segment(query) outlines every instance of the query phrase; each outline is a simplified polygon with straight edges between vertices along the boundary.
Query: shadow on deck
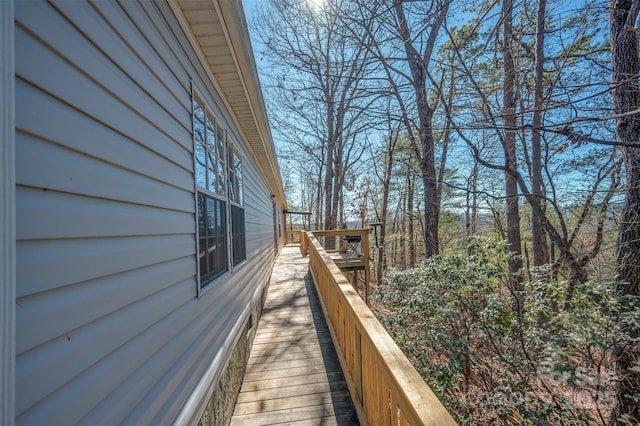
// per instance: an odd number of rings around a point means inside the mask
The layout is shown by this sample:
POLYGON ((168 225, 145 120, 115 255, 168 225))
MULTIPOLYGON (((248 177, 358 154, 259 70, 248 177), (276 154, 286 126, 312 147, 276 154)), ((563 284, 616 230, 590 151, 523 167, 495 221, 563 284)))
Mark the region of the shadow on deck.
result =
POLYGON ((323 314, 318 295, 308 268, 308 257, 301 257, 299 245, 285 246, 275 263, 268 294, 231 424, 236 425, 300 424, 319 425, 355 425, 359 424, 323 314))

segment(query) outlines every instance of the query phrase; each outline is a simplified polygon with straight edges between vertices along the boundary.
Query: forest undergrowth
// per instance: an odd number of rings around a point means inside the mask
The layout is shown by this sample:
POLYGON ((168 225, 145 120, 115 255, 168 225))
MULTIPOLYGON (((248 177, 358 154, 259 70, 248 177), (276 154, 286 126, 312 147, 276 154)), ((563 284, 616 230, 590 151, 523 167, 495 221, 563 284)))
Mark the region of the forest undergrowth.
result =
POLYGON ((517 424, 530 425, 563 425, 608 424, 616 399, 617 377, 611 348, 638 345, 625 331, 640 327, 640 309, 636 299, 616 293, 615 283, 590 281, 576 284, 572 297, 567 299, 568 282, 542 267, 524 286, 524 308, 519 312, 513 309, 514 294, 510 293, 507 277, 508 254, 505 243, 483 238, 473 238, 467 255, 437 256, 425 261, 418 267, 403 271, 391 270, 373 293, 372 309, 413 364, 461 425, 517 424))

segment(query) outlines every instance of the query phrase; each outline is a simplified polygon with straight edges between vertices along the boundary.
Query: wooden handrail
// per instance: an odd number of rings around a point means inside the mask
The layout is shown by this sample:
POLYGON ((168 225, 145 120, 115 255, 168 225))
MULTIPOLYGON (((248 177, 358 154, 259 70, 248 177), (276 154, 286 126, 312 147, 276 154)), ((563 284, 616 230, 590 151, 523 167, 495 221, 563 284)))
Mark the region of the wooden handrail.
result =
POLYGON ((310 231, 302 235, 303 243, 309 254, 309 264, 340 362, 361 423, 373 425, 455 425, 456 423, 438 399, 341 272, 310 231))
POLYGON ((358 235, 362 235, 367 234, 371 232, 371 229, 350 229, 328 230, 319 230, 307 231, 311 233, 316 237, 325 236, 335 236, 358 235))

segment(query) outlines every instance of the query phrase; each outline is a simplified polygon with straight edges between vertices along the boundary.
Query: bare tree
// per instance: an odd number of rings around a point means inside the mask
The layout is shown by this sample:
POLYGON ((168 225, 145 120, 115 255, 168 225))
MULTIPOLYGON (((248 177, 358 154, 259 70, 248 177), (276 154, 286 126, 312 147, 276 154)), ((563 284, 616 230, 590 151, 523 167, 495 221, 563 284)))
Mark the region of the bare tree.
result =
POLYGON ((348 22, 352 37, 380 64, 383 81, 379 81, 382 95, 395 100, 397 105, 397 118, 402 124, 420 166, 423 189, 423 199, 425 207, 423 214, 423 241, 427 258, 439 253, 439 242, 438 233, 440 210, 440 202, 436 161, 436 139, 433 126, 434 115, 439 101, 437 97, 429 98, 429 90, 432 79, 429 75, 431 62, 442 23, 448 12, 452 0, 443 0, 433 1, 421 0, 408 2, 401 0, 351 0, 356 6, 357 14, 341 17, 348 22))
POLYGON ((359 48, 346 37, 347 31, 333 14, 348 13, 342 7, 348 7, 348 2, 333 2, 325 8, 315 9, 309 3, 290 0, 272 0, 259 12, 256 28, 265 47, 264 57, 270 64, 270 92, 278 102, 270 102, 272 123, 275 123, 278 138, 297 147, 301 163, 315 156, 322 182, 323 207, 318 209, 324 212, 324 229, 336 229, 346 176, 364 152, 369 123, 365 120, 369 107, 376 99, 367 86, 368 81, 366 77, 370 70, 367 51, 359 48))
POLYGON ((411 125, 407 130, 411 131, 410 136, 421 169, 424 188, 424 200, 425 204, 424 219, 425 235, 424 233, 425 256, 430 257, 439 253, 439 241, 438 234, 440 207, 438 200, 436 167, 435 162, 435 145, 433 127, 433 115, 435 111, 435 106, 429 102, 427 88, 429 68, 430 63, 439 31, 447 15, 451 1, 447 0, 430 2, 429 10, 424 14, 430 18, 429 29, 419 36, 427 38, 420 52, 413 41, 416 35, 412 35, 406 15, 404 2, 400 0, 395 0, 393 4, 397 22, 397 29, 403 43, 407 62, 411 75, 410 81, 413 87, 418 118, 418 138, 413 137, 411 125))

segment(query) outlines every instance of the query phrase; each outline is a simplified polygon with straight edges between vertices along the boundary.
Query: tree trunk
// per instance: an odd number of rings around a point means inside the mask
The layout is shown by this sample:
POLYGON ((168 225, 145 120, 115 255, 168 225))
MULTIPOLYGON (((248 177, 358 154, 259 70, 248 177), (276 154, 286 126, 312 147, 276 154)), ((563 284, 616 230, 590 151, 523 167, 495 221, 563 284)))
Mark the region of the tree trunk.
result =
POLYGON ((333 178, 334 174, 333 167, 333 142, 330 142, 328 146, 327 155, 327 162, 324 180, 324 192, 325 200, 324 207, 325 211, 324 228, 328 230, 335 229, 335 217, 332 217, 333 207, 332 209, 333 191, 333 178))
POLYGON ((566 294, 565 293, 564 309, 566 310, 570 309, 575 291, 576 286, 584 283, 588 281, 588 273, 585 267, 587 262, 580 262, 572 255, 570 254, 565 256, 567 258, 563 261, 569 268, 569 277, 566 294))
POLYGON ((346 225, 344 210, 344 190, 342 185, 340 185, 339 187, 338 185, 339 190, 337 195, 338 213, 338 220, 339 228, 341 229, 345 229, 346 225))
MULTIPOLYGON (((427 159, 427 165, 422 166, 422 177, 424 188, 424 199, 425 203, 424 220, 424 233, 425 257, 429 258, 439 254, 439 235, 438 231, 439 225, 439 207, 437 201, 437 191, 435 179, 435 163, 427 159)), ((427 148, 427 152, 425 156, 433 155, 433 141, 430 142, 431 148, 427 148)))
POLYGON ((420 147, 417 147, 416 141, 412 141, 418 159, 423 181, 425 206, 424 217, 424 232, 425 256, 428 258, 439 254, 439 240, 438 236, 439 216, 438 184, 435 163, 435 147, 432 124, 433 108, 429 105, 426 86, 428 62, 431 57, 437 34, 446 16, 450 2, 446 1, 440 4, 428 35, 424 54, 419 53, 413 44, 408 24, 404 13, 403 2, 399 0, 394 0, 394 8, 398 23, 398 29, 404 45, 408 65, 411 72, 411 82, 416 100, 416 104, 418 115, 418 124, 420 147))
MULTIPOLYGON (((640 293, 640 218, 640 148, 637 147, 640 142, 640 120, 636 111, 640 106, 640 91, 638 77, 640 70, 640 62, 638 40, 635 26, 639 7, 638 0, 611 0, 610 15, 612 56, 614 113, 619 117, 616 121, 616 131, 618 139, 624 143, 637 145, 634 147, 622 146, 626 175, 625 201, 623 206, 618 241, 618 293, 638 296, 640 293)), ((616 424, 621 415, 633 417, 633 421, 640 422, 640 405, 633 398, 634 394, 640 393, 640 372, 631 370, 640 359, 640 346, 621 342, 616 345, 614 351, 619 379, 617 394, 618 405, 612 414, 612 424, 616 424)), ((639 333, 636 329, 627 331, 637 338, 639 333)))
POLYGON ((413 215, 414 193, 414 188, 415 184, 412 177, 409 169, 408 168, 407 179, 407 214, 408 226, 407 230, 408 238, 408 245, 409 257, 408 268, 414 268, 416 261, 416 253, 414 233, 414 220, 413 215))
MULTIPOLYGON (((515 81, 515 69, 512 51, 512 14, 513 0, 504 0, 502 5, 503 29, 503 68, 504 72, 503 93, 503 119, 505 127, 504 142, 505 164, 508 169, 517 170, 515 97, 514 93, 515 81)), ((507 239, 512 256, 509 261, 509 283, 512 294, 514 311, 521 312, 523 305, 522 295, 523 287, 521 272, 522 267, 518 186, 517 179, 513 174, 506 172, 505 177, 507 239)))
POLYGON ((331 216, 334 220, 333 224, 334 228, 332 229, 340 229, 343 223, 339 223, 339 218, 338 214, 341 195, 342 194, 343 182, 342 178, 343 174, 342 164, 342 159, 338 156, 334 155, 333 180, 332 186, 333 190, 332 198, 330 206, 331 206, 331 216))
POLYGON ((407 266, 406 247, 406 190, 402 195, 399 211, 399 215, 400 219, 399 221, 400 225, 399 233, 400 237, 399 245, 400 257, 400 269, 405 270, 407 266))
MULTIPOLYGON (((544 199, 542 171, 541 124, 543 104, 544 51, 546 0, 538 0, 538 6, 536 39, 535 62, 534 107, 532 121, 531 154, 531 189, 533 196, 539 199, 544 212, 545 206, 544 199)), ((535 209, 532 215, 531 226, 532 230, 532 243, 533 265, 538 267, 548 263, 548 254, 546 233, 544 228, 543 219, 535 209)))
POLYGON ((389 137, 389 145, 387 151, 387 163, 385 169, 383 181, 383 196, 381 213, 381 217, 378 218, 381 225, 379 230, 378 251, 378 267, 376 273, 377 283, 380 284, 382 283, 384 271, 386 270, 385 251, 386 224, 388 208, 390 186, 393 170, 395 149, 397 142, 397 137, 390 134, 389 137))
POLYGON ((322 229, 322 187, 322 170, 320 170, 318 174, 318 178, 316 184, 317 191, 316 192, 316 201, 315 212, 314 225, 316 230, 322 229))
POLYGON ((391 250, 392 254, 391 265, 393 268, 397 267, 398 245, 398 232, 399 234, 398 227, 398 212, 397 210, 393 220, 392 235, 393 237, 392 242, 392 246, 391 250))
POLYGON ((334 114, 335 110, 331 95, 326 88, 324 94, 327 104, 327 143, 326 166, 324 179, 325 203, 324 207, 325 213, 324 229, 330 230, 336 228, 336 217, 334 214, 334 207, 333 203, 334 199, 334 180, 336 174, 334 168, 336 153, 336 137, 334 130, 335 119, 334 114))
POLYGON ((477 234, 477 188, 478 166, 477 162, 474 161, 474 166, 471 175, 468 180, 466 195, 466 202, 465 223, 467 243, 467 255, 470 256, 469 247, 469 239, 477 234))

